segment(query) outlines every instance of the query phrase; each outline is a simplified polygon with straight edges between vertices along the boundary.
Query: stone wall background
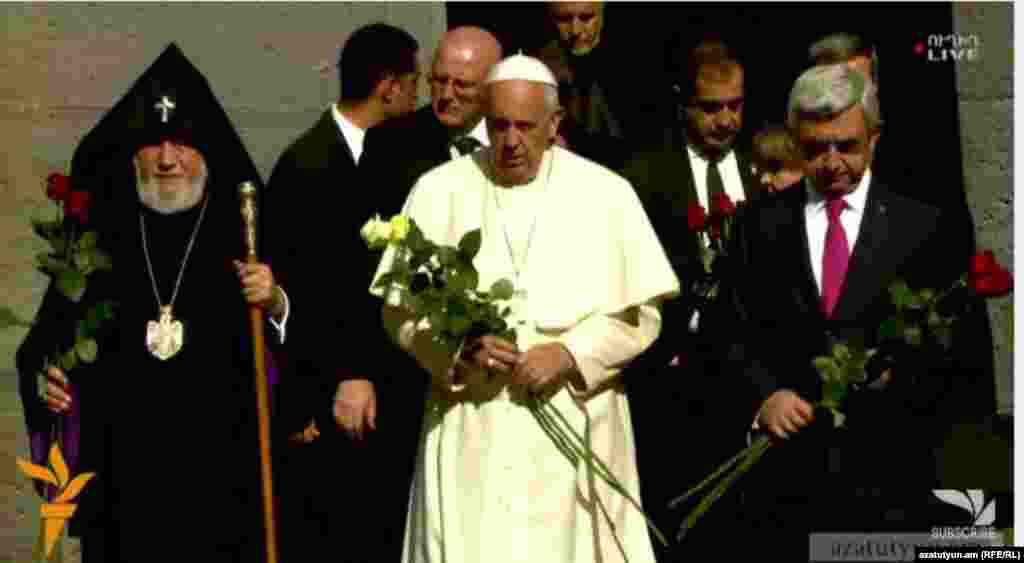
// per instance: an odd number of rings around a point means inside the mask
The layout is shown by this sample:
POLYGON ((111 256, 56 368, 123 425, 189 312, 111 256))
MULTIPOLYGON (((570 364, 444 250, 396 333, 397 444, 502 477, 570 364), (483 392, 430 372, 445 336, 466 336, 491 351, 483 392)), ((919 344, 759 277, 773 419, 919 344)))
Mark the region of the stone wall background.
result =
MULTIPOLYGON (((380 20, 407 29, 421 45, 421 64, 427 64, 440 35, 447 29, 444 3, 379 2, 369 3, 47 3, 3 4, 0 9, 7 31, 0 40, 0 224, 0 305, 12 307, 22 318, 33 318, 48 280, 34 269, 33 256, 47 248, 29 229, 29 218, 46 204, 41 182, 50 171, 67 171, 76 144, 172 40, 207 78, 234 123, 265 180, 286 145, 311 125, 338 94, 337 57, 350 32, 365 24, 380 20)), ((28 457, 13 356, 26 331, 20 329, 0 330, 0 563, 29 561, 37 526, 38 502, 26 479, 16 471, 14 456, 28 457)), ((420 101, 425 102, 429 93, 423 80, 420 101)))
MULTIPOLYGON (((980 41, 979 60, 956 65, 961 137, 966 196, 975 221, 978 247, 993 250, 1000 262, 1013 268, 1013 89, 1013 4, 989 3, 958 4, 954 12, 954 29, 962 36, 975 35, 980 41)), ((1000 413, 1013 413, 1013 314, 1012 299, 1002 299, 991 303, 989 308, 993 327, 998 408, 1000 413)))

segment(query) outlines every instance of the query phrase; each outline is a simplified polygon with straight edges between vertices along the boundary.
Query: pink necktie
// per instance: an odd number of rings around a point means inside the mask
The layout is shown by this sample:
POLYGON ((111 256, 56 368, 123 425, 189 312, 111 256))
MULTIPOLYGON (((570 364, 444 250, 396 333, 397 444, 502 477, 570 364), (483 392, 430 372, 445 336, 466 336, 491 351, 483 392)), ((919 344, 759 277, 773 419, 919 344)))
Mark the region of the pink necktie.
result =
POLYGON ((847 270, 850 252, 845 231, 840 220, 840 214, 847 205, 841 197, 827 199, 826 205, 828 220, 823 257, 821 307, 827 317, 831 317, 839 296, 847 270))

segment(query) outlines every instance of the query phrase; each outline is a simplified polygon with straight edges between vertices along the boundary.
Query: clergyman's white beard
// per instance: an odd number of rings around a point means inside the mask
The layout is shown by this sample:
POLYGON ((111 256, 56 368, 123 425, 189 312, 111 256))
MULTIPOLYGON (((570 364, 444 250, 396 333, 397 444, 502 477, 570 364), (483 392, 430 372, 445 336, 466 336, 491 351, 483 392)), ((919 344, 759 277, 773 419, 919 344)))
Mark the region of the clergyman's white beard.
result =
POLYGON ((168 181, 155 177, 144 178, 136 164, 137 191, 141 202, 150 209, 161 214, 171 214, 193 208, 200 202, 205 191, 205 187, 208 174, 205 164, 203 164, 197 177, 189 179, 175 179, 170 181, 175 185, 164 185, 168 181))

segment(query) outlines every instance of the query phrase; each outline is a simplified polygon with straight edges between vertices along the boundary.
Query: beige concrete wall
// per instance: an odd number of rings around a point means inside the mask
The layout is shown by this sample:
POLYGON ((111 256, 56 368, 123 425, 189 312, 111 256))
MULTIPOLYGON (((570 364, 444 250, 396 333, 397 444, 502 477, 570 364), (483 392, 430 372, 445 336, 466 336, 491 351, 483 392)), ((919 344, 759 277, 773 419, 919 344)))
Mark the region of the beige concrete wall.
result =
MULTIPOLYGON (((979 247, 993 250, 1002 264, 1013 264, 1013 53, 1013 5, 1008 3, 969 3, 958 5, 954 12, 954 28, 961 36, 978 38, 979 46, 975 60, 958 64, 956 68, 959 99, 960 125, 966 193, 975 220, 979 247)), ((996 378, 998 407, 1001 413, 1013 413, 1013 317, 1012 298, 1005 298, 990 303, 996 354, 996 378)))
MULTIPOLYGON (((13 307, 22 317, 32 319, 48 279, 33 269, 32 256, 46 247, 30 233, 28 218, 45 204, 41 181, 49 171, 66 170, 77 142, 172 40, 206 76, 229 113, 265 179, 284 146, 313 123, 338 93, 337 56, 349 33, 368 22, 383 21, 410 31, 420 43, 424 62, 447 26, 443 3, 230 3, 37 3, 0 5, 6 32, 0 40, 0 272, 0 304, 13 307)), ((14 455, 27 455, 12 359, 25 330, 0 330, 0 500, 0 561, 27 561, 35 532, 36 501, 21 476, 15 473, 14 455)), ((425 84, 420 99, 426 100, 425 84)))

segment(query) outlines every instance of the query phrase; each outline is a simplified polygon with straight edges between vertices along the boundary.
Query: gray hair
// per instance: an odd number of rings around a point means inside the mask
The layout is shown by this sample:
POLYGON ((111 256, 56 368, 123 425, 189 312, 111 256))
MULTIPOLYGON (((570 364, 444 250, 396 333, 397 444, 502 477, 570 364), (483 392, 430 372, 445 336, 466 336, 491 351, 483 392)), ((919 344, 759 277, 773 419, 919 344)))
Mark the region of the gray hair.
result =
POLYGON ((550 85, 545 85, 544 92, 544 105, 546 113, 550 116, 560 109, 559 97, 557 89, 550 85))
POLYGON ((825 36, 811 44, 807 51, 808 57, 812 65, 827 65, 847 61, 859 55, 871 59, 871 79, 878 83, 878 49, 866 43, 858 36, 851 33, 834 33, 825 36))
POLYGON ((800 75, 790 92, 787 108, 786 126, 791 130, 795 130, 802 119, 822 119, 837 115, 860 103, 864 110, 868 131, 877 131, 882 124, 876 84, 848 67, 843 63, 812 67, 800 75))

